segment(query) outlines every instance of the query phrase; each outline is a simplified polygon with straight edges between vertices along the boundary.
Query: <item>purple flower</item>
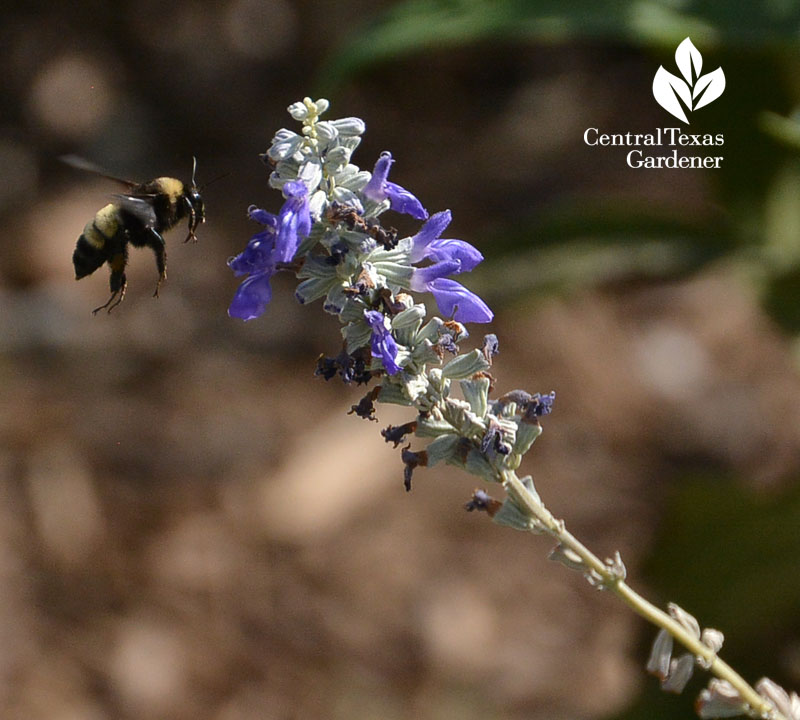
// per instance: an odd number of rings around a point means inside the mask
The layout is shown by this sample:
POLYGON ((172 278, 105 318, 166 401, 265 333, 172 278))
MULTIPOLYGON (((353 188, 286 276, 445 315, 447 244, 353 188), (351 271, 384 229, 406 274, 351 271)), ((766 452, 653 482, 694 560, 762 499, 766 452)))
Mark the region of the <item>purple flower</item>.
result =
POLYGON ((434 262, 428 266, 414 268, 409 287, 416 292, 432 292, 441 312, 459 322, 490 322, 493 318, 493 313, 479 297, 460 284, 447 278, 447 276, 470 271, 483 260, 482 254, 473 246, 465 241, 453 239, 443 239, 439 237, 451 221, 451 212, 447 210, 433 215, 412 239, 411 262, 416 263, 428 258, 434 262))
POLYGON ((493 319, 493 313, 481 298, 456 281, 442 277, 436 278, 425 283, 422 288, 414 287, 414 277, 412 277, 412 289, 420 291, 424 290, 432 293, 442 314, 462 323, 487 323, 493 319))
POLYGON ((253 206, 248 209, 249 218, 265 226, 264 230, 256 234, 251 238, 243 252, 229 260, 228 264, 236 276, 249 275, 238 288, 228 311, 230 316, 248 320, 258 317, 263 314, 272 297, 270 280, 277 270, 277 263, 291 262, 303 237, 309 234, 311 227, 311 219, 308 204, 308 190, 301 181, 291 181, 284 185, 283 192, 286 199, 278 216, 253 206))
POLYGON ((428 218, 428 213, 417 198, 407 190, 387 180, 390 167, 393 162, 391 153, 384 151, 376 163, 371 179, 364 188, 363 192, 366 197, 376 202, 380 202, 388 198, 390 202, 391 209, 397 212, 408 214, 419 220, 424 220, 428 218))
POLYGON ((311 229, 311 219, 308 198, 308 191, 303 181, 291 181, 284 184, 282 191, 286 200, 279 213, 279 228, 275 243, 276 255, 276 261, 289 262, 293 259, 301 240, 309 234, 311 229))
POLYGON ((265 271, 250 276, 241 283, 228 309, 228 315, 247 321, 256 318, 263 314, 272 296, 270 281, 273 272, 265 271))
POLYGON ((381 312, 373 310, 364 310, 364 316, 372 331, 371 346, 371 356, 381 359, 384 367, 389 375, 393 375, 402 370, 396 362, 398 351, 397 345, 392 335, 385 317, 381 312))
POLYGON ((493 313, 481 299, 458 282, 447 278, 448 275, 457 274, 462 271, 462 265, 458 259, 451 260, 441 260, 431 265, 421 268, 415 268, 410 281, 410 289, 419 292, 431 292, 442 314, 462 323, 474 322, 479 323, 490 322, 493 318, 493 313))
POLYGON ((481 253, 473 246, 465 241, 454 239, 441 239, 440 235, 450 223, 452 217, 449 209, 435 214, 429 219, 412 239, 412 249, 410 259, 413 264, 427 258, 437 262, 442 261, 457 260, 461 266, 459 272, 467 272, 472 270, 484 259, 481 253))
POLYGON ((276 231, 279 223, 278 217, 272 213, 259 208, 252 204, 248 209, 248 217, 252 220, 276 231))
POLYGON ((461 272, 461 263, 457 260, 443 260, 421 268, 414 268, 410 283, 410 288, 415 291, 420 292, 430 292, 430 284, 439 279, 453 274, 457 274, 461 272))
POLYGON ((242 283, 235 294, 228 311, 230 316, 248 320, 260 316, 264 311, 271 298, 270 278, 276 272, 275 244, 279 229, 279 218, 271 213, 252 206, 248 210, 249 217, 265 226, 264 230, 254 235, 240 254, 230 259, 227 263, 237 276, 250 275, 242 283))
POLYGON ((248 214, 251 219, 265 226, 264 230, 252 236, 244 251, 238 255, 228 260, 228 264, 236 276, 259 273, 274 264, 273 255, 279 220, 277 216, 252 205, 248 210, 248 214))

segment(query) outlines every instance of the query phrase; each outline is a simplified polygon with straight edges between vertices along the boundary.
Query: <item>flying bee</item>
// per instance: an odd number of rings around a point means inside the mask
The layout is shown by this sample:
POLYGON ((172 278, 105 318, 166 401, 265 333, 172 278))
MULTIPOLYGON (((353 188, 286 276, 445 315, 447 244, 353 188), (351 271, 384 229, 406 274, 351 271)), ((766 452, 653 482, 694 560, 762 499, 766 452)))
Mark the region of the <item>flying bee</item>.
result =
POLYGON ((128 260, 128 246, 151 248, 155 254, 156 264, 159 275, 153 297, 158 297, 160 283, 166 279, 166 248, 162 233, 172 228, 184 218, 188 218, 188 234, 184 242, 196 241, 196 229, 205 219, 204 203, 195 181, 196 157, 193 161, 191 187, 172 177, 159 177, 144 183, 138 183, 108 175, 92 163, 75 156, 65 156, 60 159, 73 167, 95 173, 121 184, 127 188, 127 192, 114 195, 114 201, 104 206, 86 225, 77 243, 72 257, 77 280, 90 275, 106 262, 110 268, 110 284, 111 296, 106 303, 93 310, 93 315, 105 308, 109 312, 123 301, 127 285, 125 271, 128 260))

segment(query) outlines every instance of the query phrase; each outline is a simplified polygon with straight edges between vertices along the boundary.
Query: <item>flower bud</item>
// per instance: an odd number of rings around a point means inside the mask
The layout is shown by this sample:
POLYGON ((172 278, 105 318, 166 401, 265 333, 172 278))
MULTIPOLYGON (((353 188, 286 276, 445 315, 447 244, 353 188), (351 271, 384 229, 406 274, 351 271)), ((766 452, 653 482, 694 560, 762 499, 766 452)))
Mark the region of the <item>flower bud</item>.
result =
POLYGON ((516 440, 512 448, 512 452, 521 456, 528 452, 533 443, 539 436, 542 432, 543 428, 538 424, 534 424, 521 420, 517 423, 516 436, 516 440))
POLYGON ((333 200, 344 205, 360 208, 361 204, 356 194, 350 189, 346 187, 337 185, 333 190, 331 194, 333 200))
POLYGON ((329 176, 331 176, 337 185, 341 184, 344 179, 351 176, 350 174, 345 175, 345 169, 348 167, 358 167, 349 165, 352 153, 349 149, 339 144, 337 144, 327 150, 324 159, 324 166, 329 176))
POLYGON ((431 467, 439 462, 452 460, 457 457, 458 450, 459 436, 453 433, 441 435, 436 438, 427 446, 426 450, 428 454, 428 466, 431 467))
MULTIPOLYGON (((365 171, 359 171, 358 166, 348 164, 336 174, 335 179, 337 186, 345 187, 355 192, 361 191, 369 179, 369 173, 365 171)), ((345 152, 350 153, 345 148, 337 147, 328 154, 328 162, 338 159, 337 155, 343 155, 345 152)), ((363 212, 363 207, 359 199, 358 206, 359 210, 363 212)))
MULTIPOLYGON (((327 204, 327 193, 323 190, 317 190, 312 193, 309 199, 309 211, 312 217, 316 219, 321 217, 327 204)), ((314 234, 315 230, 312 230, 307 239, 311 239, 314 234)), ((301 245, 299 252, 303 252, 303 246, 301 245)))
POLYGON ((695 704, 695 709, 700 718, 725 718, 746 714, 747 706, 735 688, 727 681, 715 678, 710 681, 708 688, 701 692, 695 704))
POLYGON ((569 569, 584 572, 586 571, 586 566, 582 558, 573 550, 559 543, 548 555, 548 559, 554 562, 558 562, 569 569))
POLYGON ((274 161, 283 161, 289 159, 299 151, 305 139, 300 135, 287 129, 282 129, 277 132, 267 153, 267 156, 274 161))
POLYGON ((497 472, 482 453, 477 448, 471 448, 468 452, 463 466, 467 472, 491 482, 498 482, 497 472))
POLYGON ((664 691, 679 694, 681 693, 691 678, 694 668, 694 657, 689 653, 685 653, 678 658, 671 661, 668 678, 662 682, 661 686, 664 691))
POLYGON ((476 349, 466 354, 458 356, 445 365, 442 371, 443 375, 451 379, 465 379, 474 375, 479 372, 485 371, 489 366, 482 352, 476 349))
MULTIPOLYGON (((300 304, 306 304, 327 296, 334 284, 341 282, 335 277, 329 278, 313 277, 301 282, 297 287, 294 295, 300 304)), ((357 349, 354 346, 353 350, 357 349)))
MULTIPOLYGON (((716 629, 708 628, 702 631, 701 636, 701 642, 712 651, 716 655, 722 647, 724 640, 724 634, 716 629)), ((698 664, 705 669, 710 669, 712 662, 701 657, 697 657, 698 664)))
POLYGON ((426 310, 425 306, 421 304, 417 304, 402 311, 393 317, 391 322, 393 329, 400 330, 408 330, 413 328, 416 333, 421 324, 421 320, 426 316, 426 310))
POLYGON ((676 620, 679 624, 697 639, 701 638, 700 627, 696 618, 674 603, 668 603, 668 611, 671 617, 676 620))
POLYGON ((328 121, 319 121, 315 126, 319 140, 327 145, 338 138, 338 129, 334 124, 328 121))
POLYGON ((345 286, 340 282, 338 282, 331 287, 326 296, 323 306, 324 311, 334 315, 340 315, 346 305, 350 302, 349 298, 345 293, 345 286))
POLYGON ((311 158, 302 163, 298 170, 297 179, 302 181, 306 186, 310 192, 316 191, 319 187, 323 177, 322 166, 317 158, 311 158))
POLYGON ((647 672, 657 677, 663 682, 668 677, 673 646, 674 642, 672 637, 667 630, 661 629, 656 635, 646 667, 647 672))
POLYGON ((800 720, 800 698, 794 691, 790 694, 783 688, 773 681, 765 677, 759 680, 755 685, 756 691, 764 698, 773 704, 778 711, 788 720, 800 720))
POLYGON ((378 396, 379 403, 395 404, 403 406, 411 406, 413 403, 405 392, 403 386, 394 382, 387 382, 383 381, 380 392, 378 396))
MULTIPOLYGON (((309 109, 305 101, 302 101, 291 104, 287 109, 287 110, 291 117, 296 120, 301 122, 308 118, 309 114, 309 109)), ((306 101, 310 101, 307 97, 306 101)))
POLYGON ((434 317, 420 329, 415 339, 418 343, 427 340, 432 343, 436 342, 440 333, 440 329, 444 323, 439 317, 434 317))
POLYGON ((425 340, 417 344, 412 354, 413 361, 420 366, 435 364, 440 361, 440 357, 435 348, 429 341, 425 340))
POLYGON ((486 416, 488 407, 488 396, 490 384, 489 377, 481 376, 468 380, 460 380, 460 386, 465 399, 469 404, 473 412, 477 416, 482 418, 486 416))
POLYGON ((366 125, 362 119, 355 117, 349 117, 331 121, 331 122, 336 128, 341 136, 360 136, 366 131, 366 125))

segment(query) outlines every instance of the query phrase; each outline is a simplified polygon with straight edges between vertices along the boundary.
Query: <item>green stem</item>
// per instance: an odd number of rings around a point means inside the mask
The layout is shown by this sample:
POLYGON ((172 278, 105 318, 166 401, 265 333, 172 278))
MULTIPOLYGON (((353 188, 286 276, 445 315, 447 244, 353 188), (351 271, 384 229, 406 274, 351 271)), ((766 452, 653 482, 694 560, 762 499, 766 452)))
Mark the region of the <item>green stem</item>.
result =
POLYGON ((586 567, 602 577, 603 587, 613 592, 635 612, 651 623, 665 630, 694 656, 702 658, 710 664, 709 672, 731 684, 750 708, 752 716, 776 720, 787 720, 770 702, 757 693, 753 687, 729 665, 718 657, 714 651, 705 645, 671 616, 654 605, 636 592, 620 578, 612 572, 610 568, 570 533, 566 529, 563 521, 557 519, 540 503, 531 494, 512 470, 503 473, 502 482, 506 491, 520 510, 536 522, 537 526, 580 557, 586 567))

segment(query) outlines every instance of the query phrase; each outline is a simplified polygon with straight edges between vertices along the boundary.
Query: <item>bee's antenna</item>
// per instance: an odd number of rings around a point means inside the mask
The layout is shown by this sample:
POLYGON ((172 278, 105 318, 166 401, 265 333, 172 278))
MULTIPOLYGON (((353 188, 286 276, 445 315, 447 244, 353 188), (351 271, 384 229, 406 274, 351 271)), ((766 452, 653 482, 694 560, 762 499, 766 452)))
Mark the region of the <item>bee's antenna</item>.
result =
POLYGON ((200 190, 204 189, 215 182, 226 177, 232 173, 229 171, 217 176, 211 180, 205 183, 201 186, 200 190))
POLYGON ((196 189, 196 183, 195 179, 197 160, 196 161, 196 156, 193 156, 193 160, 192 181, 192 187, 196 189))

